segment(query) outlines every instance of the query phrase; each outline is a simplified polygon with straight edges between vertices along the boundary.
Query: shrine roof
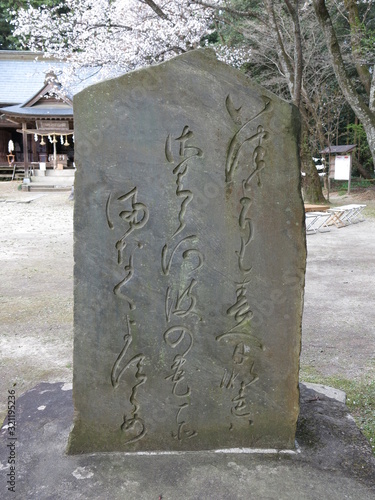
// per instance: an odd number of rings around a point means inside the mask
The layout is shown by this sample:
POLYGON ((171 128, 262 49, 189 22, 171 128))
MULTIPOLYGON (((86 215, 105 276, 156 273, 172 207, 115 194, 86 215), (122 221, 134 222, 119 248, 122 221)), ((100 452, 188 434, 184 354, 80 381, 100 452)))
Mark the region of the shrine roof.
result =
POLYGON ((20 105, 15 105, 6 107, 0 109, 0 112, 4 113, 9 116, 19 117, 20 116, 26 116, 32 118, 56 118, 61 117, 65 118, 69 117, 73 117, 73 108, 71 107, 60 106, 48 107, 40 107, 36 106, 30 107, 24 107, 20 105))
POLYGON ((52 71, 66 66, 66 63, 50 59, 41 59, 43 54, 24 51, 0 51, 0 106, 6 106, 23 103, 38 92, 44 85, 46 74, 52 71))

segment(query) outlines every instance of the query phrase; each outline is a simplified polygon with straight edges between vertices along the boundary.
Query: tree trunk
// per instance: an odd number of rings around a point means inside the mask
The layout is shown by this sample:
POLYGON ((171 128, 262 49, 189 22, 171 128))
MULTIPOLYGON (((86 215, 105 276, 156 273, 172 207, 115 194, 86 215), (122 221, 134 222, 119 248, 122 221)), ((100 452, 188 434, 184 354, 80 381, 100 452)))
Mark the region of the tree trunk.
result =
POLYGON ((371 75, 368 66, 363 63, 363 56, 361 48, 361 39, 363 35, 361 26, 361 22, 359 14, 358 3, 354 0, 343 0, 348 13, 351 35, 351 42, 352 52, 354 56, 354 61, 358 74, 367 94, 369 94, 371 85, 371 75))
POLYGON ((355 159, 354 165, 357 169, 361 176, 365 178, 366 179, 371 179, 372 177, 372 175, 361 165, 357 159, 355 159))
POLYGON ((316 167, 312 159, 312 155, 308 146, 307 135, 307 131, 303 125, 300 153, 301 161, 301 171, 305 174, 302 178, 302 190, 304 201, 308 203, 317 204, 322 204, 327 202, 323 194, 320 178, 316 167))
POLYGON ((373 165, 375 166, 375 116, 374 114, 372 120, 370 119, 364 121, 362 120, 361 119, 363 127, 366 134, 367 141, 371 152, 373 161, 373 165))
POLYGON ((362 123, 366 134, 368 144, 370 148, 374 164, 375 166, 375 116, 373 99, 375 95, 375 75, 372 75, 372 83, 370 87, 369 105, 366 104, 361 95, 359 95, 354 86, 346 71, 339 45, 331 19, 324 0, 313 0, 314 7, 325 38, 334 71, 339 85, 346 100, 351 107, 353 111, 362 123))
MULTIPOLYGON (((299 109, 302 115, 306 114, 301 98, 302 92, 303 59, 302 46, 302 40, 299 20, 298 1, 284 0, 292 20, 294 29, 294 59, 292 60, 286 49, 285 49, 278 23, 279 21, 275 13, 273 0, 268 0, 264 2, 268 13, 269 21, 271 27, 276 35, 276 48, 280 65, 283 70, 288 86, 292 101, 299 109)), ((308 146, 306 126, 303 122, 305 117, 303 115, 302 126, 302 142, 300 150, 301 168, 303 173, 302 186, 304 201, 311 203, 323 203, 326 201, 323 195, 322 188, 318 172, 312 159, 312 155, 308 146)))

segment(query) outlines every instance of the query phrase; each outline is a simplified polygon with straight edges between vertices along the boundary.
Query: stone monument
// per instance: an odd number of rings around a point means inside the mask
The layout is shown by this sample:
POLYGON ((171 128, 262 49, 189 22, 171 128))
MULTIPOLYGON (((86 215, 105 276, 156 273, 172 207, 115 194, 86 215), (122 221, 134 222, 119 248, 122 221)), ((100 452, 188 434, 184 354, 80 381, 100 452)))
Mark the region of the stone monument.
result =
POLYGON ((252 82, 240 72, 216 60, 212 51, 205 49, 184 54, 169 61, 91 86, 77 95, 74 102, 77 176, 75 182, 75 327, 73 392, 76 416, 68 447, 69 453, 105 451, 200 450, 245 447, 270 448, 293 448, 299 405, 298 377, 305 263, 304 211, 300 191, 298 148, 299 119, 297 109, 252 82))

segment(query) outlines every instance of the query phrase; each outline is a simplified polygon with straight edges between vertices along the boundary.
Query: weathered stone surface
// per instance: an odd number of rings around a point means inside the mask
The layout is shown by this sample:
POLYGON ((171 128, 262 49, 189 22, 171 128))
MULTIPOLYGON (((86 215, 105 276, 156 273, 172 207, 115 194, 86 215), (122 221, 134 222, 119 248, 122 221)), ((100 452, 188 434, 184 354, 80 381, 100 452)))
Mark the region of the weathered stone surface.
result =
POLYGON ((190 52, 163 64, 90 87, 74 98, 77 171, 75 186, 75 318, 74 377, 75 425, 70 437, 69 452, 74 453, 104 450, 193 450, 232 447, 293 448, 298 409, 298 374, 305 254, 303 203, 300 196, 297 138, 298 118, 295 108, 253 83, 239 72, 217 61, 209 50, 190 52))

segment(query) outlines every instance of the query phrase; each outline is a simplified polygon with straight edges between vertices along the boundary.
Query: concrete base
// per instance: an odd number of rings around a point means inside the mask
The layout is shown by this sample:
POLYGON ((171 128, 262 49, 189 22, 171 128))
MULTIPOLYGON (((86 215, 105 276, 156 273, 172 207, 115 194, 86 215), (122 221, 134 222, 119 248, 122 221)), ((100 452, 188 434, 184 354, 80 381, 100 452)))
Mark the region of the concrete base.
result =
POLYGON ((313 390, 301 384, 301 408, 297 436, 298 448, 291 452, 278 452, 274 450, 227 450, 209 452, 133 454, 115 453, 66 456, 65 451, 73 416, 72 393, 70 387, 61 383, 40 385, 16 399, 16 421, 15 436, 9 436, 13 427, 7 427, 8 417, 4 423, 0 438, 0 497, 34 500, 82 499, 141 500, 175 499, 254 500, 310 500, 375 499, 375 460, 369 444, 356 426, 345 404, 313 390), (15 493, 8 490, 10 467, 7 463, 10 457, 14 457, 15 493))

